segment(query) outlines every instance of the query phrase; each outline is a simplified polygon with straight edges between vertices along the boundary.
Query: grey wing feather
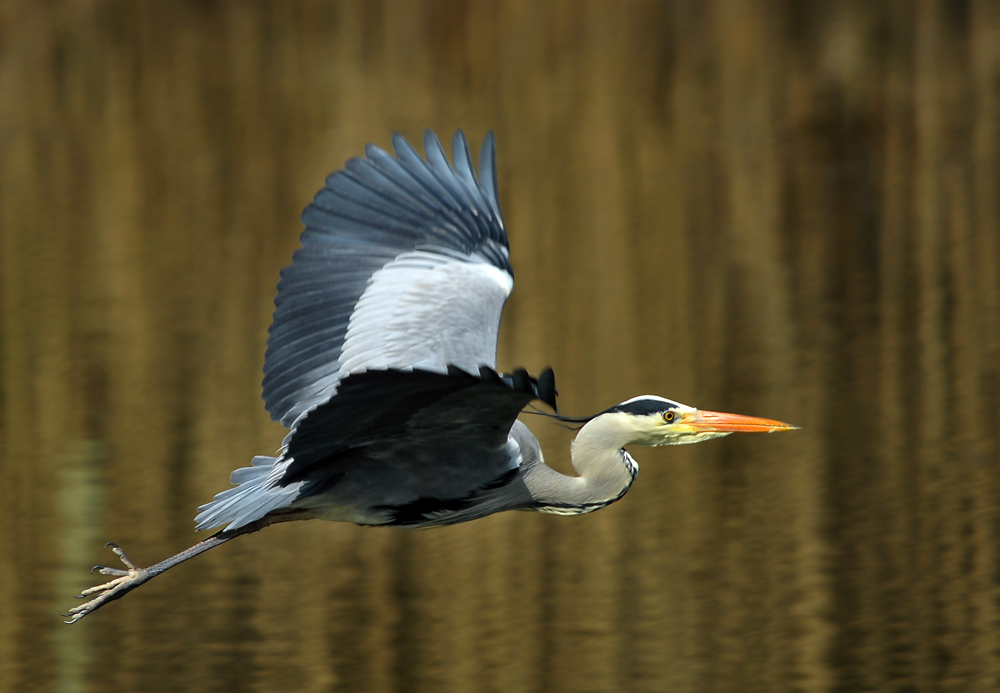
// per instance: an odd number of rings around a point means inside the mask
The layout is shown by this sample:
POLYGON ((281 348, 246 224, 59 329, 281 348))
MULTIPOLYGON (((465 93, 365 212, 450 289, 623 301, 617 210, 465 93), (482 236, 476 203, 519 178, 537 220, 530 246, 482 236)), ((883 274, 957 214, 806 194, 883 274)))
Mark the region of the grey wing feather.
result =
POLYGON ((370 144, 364 158, 351 159, 342 170, 331 175, 301 216, 305 227, 291 265, 282 271, 264 366, 263 395, 268 413, 289 428, 307 410, 329 399, 344 376, 368 368, 420 367, 442 372, 452 363, 473 371, 480 365, 495 367, 496 335, 502 308, 513 282, 508 242, 501 217, 496 188, 493 134, 484 138, 477 181, 462 131, 454 135, 454 166, 449 164, 436 137, 428 131, 424 138, 426 161, 399 135, 393 137, 396 158, 370 144), (470 341, 459 337, 478 335, 470 341))
POLYGON ((495 139, 491 130, 484 139, 481 149, 479 161, 479 178, 480 188, 493 206, 496 215, 500 217, 497 180, 495 150, 495 139))
POLYGON ((310 410, 289 434, 281 458, 256 457, 252 467, 235 470, 231 479, 235 485, 198 510, 198 529, 206 529, 226 523, 231 530, 278 509, 288 507, 353 508, 355 520, 370 524, 440 524, 508 509, 531 499, 519 485, 520 443, 511 443, 510 434, 518 414, 529 401, 541 397, 554 406, 554 394, 523 372, 503 377, 484 367, 478 377, 451 367, 446 375, 427 371, 372 370, 344 377, 334 398, 310 410), (510 486, 506 495, 498 491, 510 486))
MULTIPOLYGON (((342 383, 336 397, 308 413, 290 436, 285 454, 294 461, 287 466, 279 485, 301 485, 299 502, 321 495, 320 507, 354 504, 385 523, 414 525, 437 524, 478 502, 481 496, 515 481, 520 460, 517 445, 511 446, 509 435, 520 409, 539 396, 537 382, 527 376, 501 379, 484 369, 484 376, 475 376, 452 368, 447 375, 423 371, 370 371, 348 377, 342 383)), ((491 512, 504 508, 493 505, 491 512)))
POLYGON ((250 467, 236 469, 231 475, 230 481, 235 486, 217 494, 212 501, 199 507, 199 513, 195 519, 197 529, 201 530, 215 527, 228 523, 230 530, 262 517, 272 510, 287 506, 292 503, 297 495, 297 488, 274 487, 270 479, 280 458, 255 456, 250 467))

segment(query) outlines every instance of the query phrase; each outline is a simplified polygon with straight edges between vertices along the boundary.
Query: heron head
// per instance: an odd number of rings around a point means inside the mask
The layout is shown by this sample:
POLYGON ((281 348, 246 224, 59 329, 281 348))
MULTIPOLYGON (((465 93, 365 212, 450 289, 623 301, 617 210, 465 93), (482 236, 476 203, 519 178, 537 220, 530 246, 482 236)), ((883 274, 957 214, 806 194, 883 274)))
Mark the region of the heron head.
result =
POLYGON ((798 427, 778 421, 741 415, 702 410, 659 397, 646 395, 631 399, 608 409, 601 414, 615 416, 619 426, 630 431, 631 443, 649 446, 688 444, 700 442, 738 432, 749 433, 771 432, 797 429, 798 427))

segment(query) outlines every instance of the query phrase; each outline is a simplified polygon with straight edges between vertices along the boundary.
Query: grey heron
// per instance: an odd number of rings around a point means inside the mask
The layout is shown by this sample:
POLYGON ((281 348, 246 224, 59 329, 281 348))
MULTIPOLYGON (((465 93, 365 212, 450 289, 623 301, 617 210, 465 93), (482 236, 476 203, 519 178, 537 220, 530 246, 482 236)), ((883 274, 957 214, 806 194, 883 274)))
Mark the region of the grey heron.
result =
POLYGON ((125 567, 93 567, 113 579, 78 595, 90 600, 65 614, 71 624, 177 564, 235 538, 283 521, 321 519, 379 526, 430 527, 464 522, 502 511, 523 510, 568 515, 588 513, 620 500, 634 482, 639 468, 625 447, 694 443, 738 432, 770 432, 796 428, 778 421, 700 410, 662 397, 642 395, 580 420, 559 416, 552 370, 532 379, 522 368, 505 375, 496 371, 497 338, 502 309, 514 285, 508 243, 497 194, 494 136, 486 134, 475 169, 463 132, 454 134, 450 163, 436 135, 425 132, 423 158, 401 135, 393 135, 394 156, 373 145, 332 175, 302 214, 301 246, 281 274, 264 364, 263 397, 268 413, 290 430, 277 456, 259 456, 231 474, 232 486, 198 509, 197 530, 224 528, 192 547, 148 568, 137 568, 115 543, 109 545, 125 567), (559 419, 581 424, 570 450, 576 476, 565 475, 546 465, 538 442, 517 416, 535 399, 550 405, 559 419))

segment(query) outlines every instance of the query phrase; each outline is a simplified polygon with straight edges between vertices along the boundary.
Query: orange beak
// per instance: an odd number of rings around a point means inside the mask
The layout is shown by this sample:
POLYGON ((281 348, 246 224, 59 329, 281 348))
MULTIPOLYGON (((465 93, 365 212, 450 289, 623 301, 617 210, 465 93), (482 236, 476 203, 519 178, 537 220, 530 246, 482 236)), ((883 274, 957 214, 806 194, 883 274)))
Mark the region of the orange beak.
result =
POLYGON ((778 421, 735 414, 700 410, 684 417, 681 422, 700 432, 711 432, 730 433, 734 432, 761 433, 798 429, 799 427, 778 421))

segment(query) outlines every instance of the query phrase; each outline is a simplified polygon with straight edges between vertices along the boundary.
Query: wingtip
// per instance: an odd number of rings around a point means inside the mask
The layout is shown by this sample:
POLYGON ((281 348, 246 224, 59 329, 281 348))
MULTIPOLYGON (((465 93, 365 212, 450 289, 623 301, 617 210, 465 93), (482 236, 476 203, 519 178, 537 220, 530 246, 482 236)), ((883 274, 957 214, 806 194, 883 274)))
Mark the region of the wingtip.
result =
POLYGON ((481 145, 478 165, 479 181, 490 197, 492 204, 498 209, 498 196, 496 166, 496 158, 495 137, 493 131, 488 130, 481 145))
POLYGON ((426 159, 431 160, 432 152, 437 153, 447 162, 447 158, 444 154, 444 150, 441 141, 432 129, 426 128, 424 132, 422 141, 426 159))
POLYGON ((452 140, 452 158, 454 169, 459 176, 473 189, 477 188, 477 183, 471 156, 466 136, 462 130, 458 129, 454 134, 452 140))
POLYGON ((391 136, 391 140, 397 159, 402 155, 406 154, 410 154, 422 159, 411 144, 402 134, 397 131, 394 131, 391 136))
MULTIPOLYGON (((364 148, 366 158, 370 160, 377 160, 381 158, 390 156, 386 150, 373 143, 367 143, 364 148)), ((394 133, 395 136, 398 133, 394 133)))

